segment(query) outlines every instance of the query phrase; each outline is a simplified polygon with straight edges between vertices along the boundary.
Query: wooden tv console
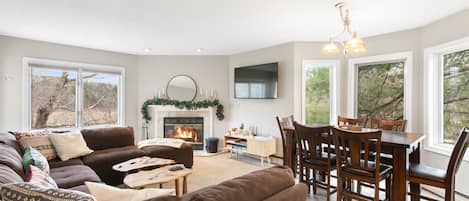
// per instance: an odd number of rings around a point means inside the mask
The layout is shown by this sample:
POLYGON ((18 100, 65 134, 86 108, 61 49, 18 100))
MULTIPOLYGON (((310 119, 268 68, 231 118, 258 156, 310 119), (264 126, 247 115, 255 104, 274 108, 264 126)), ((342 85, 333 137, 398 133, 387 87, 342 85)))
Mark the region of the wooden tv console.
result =
POLYGON ((268 159, 267 160, 270 165, 270 156, 276 154, 276 139, 272 137, 252 136, 239 135, 231 134, 226 134, 224 137, 224 148, 230 151, 230 158, 232 155, 232 153, 240 154, 247 154, 260 157, 262 167, 264 164, 264 159, 268 159))

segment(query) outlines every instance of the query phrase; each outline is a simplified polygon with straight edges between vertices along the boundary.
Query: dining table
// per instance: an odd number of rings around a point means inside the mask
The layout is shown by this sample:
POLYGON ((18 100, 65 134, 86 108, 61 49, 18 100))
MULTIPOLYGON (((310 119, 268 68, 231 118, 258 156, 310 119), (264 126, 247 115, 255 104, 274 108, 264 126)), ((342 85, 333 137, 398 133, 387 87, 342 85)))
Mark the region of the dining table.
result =
MULTIPOLYGON (((416 132, 403 132, 383 130, 381 137, 381 153, 392 155, 393 161, 393 174, 391 194, 393 200, 406 200, 407 190, 407 170, 410 163, 416 164, 420 163, 420 154, 421 144, 425 137, 424 134, 416 132)), ((286 149, 285 164, 291 168, 294 172, 298 172, 297 149, 295 131, 293 128, 284 128, 286 149)), ((411 192, 420 193, 420 185, 411 183, 410 187, 411 192)), ((314 124, 312 125, 307 125, 312 127, 327 126, 327 125, 314 124)), ((416 198, 412 197, 412 200, 419 200, 416 198)))

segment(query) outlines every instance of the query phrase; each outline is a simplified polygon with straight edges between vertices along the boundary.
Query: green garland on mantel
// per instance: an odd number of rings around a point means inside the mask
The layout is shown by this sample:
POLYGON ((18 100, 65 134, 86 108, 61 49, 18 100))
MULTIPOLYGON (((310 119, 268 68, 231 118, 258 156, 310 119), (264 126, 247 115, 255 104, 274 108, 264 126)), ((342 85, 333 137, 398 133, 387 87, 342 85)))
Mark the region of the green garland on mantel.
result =
POLYGON ((218 120, 223 120, 224 118, 224 107, 220 102, 218 99, 212 100, 206 100, 194 102, 192 101, 182 101, 166 99, 156 98, 152 98, 154 99, 149 99, 143 103, 141 110, 142 115, 147 124, 151 119, 151 118, 148 111, 148 107, 151 105, 172 105, 179 109, 195 110, 201 108, 216 107, 216 115, 218 120))

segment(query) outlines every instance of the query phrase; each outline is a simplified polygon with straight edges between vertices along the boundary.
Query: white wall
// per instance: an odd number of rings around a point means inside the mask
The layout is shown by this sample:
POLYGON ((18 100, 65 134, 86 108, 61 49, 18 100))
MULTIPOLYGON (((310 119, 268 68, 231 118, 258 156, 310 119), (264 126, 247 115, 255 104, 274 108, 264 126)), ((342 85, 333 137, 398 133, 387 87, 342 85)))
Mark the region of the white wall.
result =
MULTIPOLYGON (((293 78, 294 56, 294 49, 293 42, 276 46, 245 53, 236 54, 229 57, 229 88, 231 104, 230 127, 239 127, 242 122, 246 127, 250 125, 256 126, 259 134, 268 134, 280 138, 275 118, 276 115, 284 116, 293 114, 294 107, 293 78), (242 66, 268 63, 279 62, 278 85, 278 99, 234 99, 234 68, 242 66)), ((281 145, 281 141, 277 140, 277 151, 278 155, 282 152, 281 145)))
MULTIPOLYGON (((228 86, 229 85, 228 72, 228 56, 139 56, 138 61, 139 70, 138 81, 138 101, 139 107, 147 99, 152 98, 154 89, 160 90, 166 87, 169 80, 174 76, 180 74, 186 74, 192 77, 200 88, 211 90, 213 88, 216 93, 217 97, 224 106, 225 119, 222 122, 214 117, 214 136, 221 138, 228 131, 228 123, 230 119, 230 110, 228 86)), ((138 138, 143 139, 143 134, 141 130, 142 120, 141 115, 139 115, 139 127, 138 138)), ((195 100, 201 100, 205 97, 198 96, 195 100)), ((220 139, 220 144, 223 142, 220 139)))
POLYGON ((31 57, 85 63, 119 66, 125 67, 126 71, 126 84, 125 89, 126 93, 125 102, 125 114, 126 124, 132 126, 137 126, 137 94, 137 82, 138 78, 137 65, 137 57, 133 55, 123 54, 77 47, 56 44, 4 36, 0 36, 0 128, 0 132, 4 132, 10 130, 21 130, 23 117, 22 110, 22 99, 23 101, 22 82, 22 57, 31 57), (10 77, 10 80, 4 80, 5 76, 10 77))

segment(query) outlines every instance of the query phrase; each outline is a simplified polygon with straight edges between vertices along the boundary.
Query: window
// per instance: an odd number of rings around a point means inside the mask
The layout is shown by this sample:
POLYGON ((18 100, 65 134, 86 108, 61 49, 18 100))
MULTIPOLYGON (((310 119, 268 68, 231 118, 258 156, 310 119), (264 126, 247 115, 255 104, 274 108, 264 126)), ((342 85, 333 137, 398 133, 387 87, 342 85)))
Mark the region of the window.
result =
POLYGON ((329 124, 335 122, 337 108, 336 102, 337 96, 336 83, 336 69, 339 65, 339 61, 328 61, 306 60, 303 64, 303 102, 302 116, 306 124, 329 124))
POLYGON ((76 103, 77 95, 76 93, 77 87, 77 71, 62 70, 37 67, 31 67, 31 117, 31 128, 36 129, 66 127, 76 127, 77 117, 76 103))
POLYGON ((404 64, 403 60, 398 62, 382 63, 358 65, 357 98, 358 101, 357 110, 358 117, 382 119, 394 120, 403 119, 404 113, 404 104, 403 100, 404 96, 404 64))
POLYGON ((444 143, 454 144, 461 130, 465 126, 469 126, 469 49, 446 54, 443 55, 443 94, 444 122, 443 121, 444 129, 444 143))
POLYGON ((28 58, 24 58, 25 78, 25 128, 29 129, 62 128, 77 128, 94 126, 115 125, 121 125, 123 121, 123 87, 123 76, 124 72, 122 68, 93 65, 47 60, 28 58))
POLYGON ((83 113, 83 125, 86 126, 102 125, 103 124, 114 125, 119 123, 118 118, 118 100, 120 76, 121 75, 104 73, 92 72, 83 72, 83 99, 84 104, 83 113))
MULTIPOLYGON (((424 130, 429 136, 426 149, 432 151, 448 155, 450 154, 454 144, 462 128, 469 125, 469 38, 459 40, 425 49, 424 54, 425 70, 425 88, 424 95, 425 101, 424 118, 424 130)), ((466 153, 466 160, 469 159, 466 153)))
POLYGON ((359 117, 385 119, 393 120, 400 119, 406 119, 408 122, 406 128, 407 131, 413 131, 412 107, 412 52, 397 53, 350 59, 349 62, 348 85, 348 97, 347 104, 348 116, 353 117, 359 117))

